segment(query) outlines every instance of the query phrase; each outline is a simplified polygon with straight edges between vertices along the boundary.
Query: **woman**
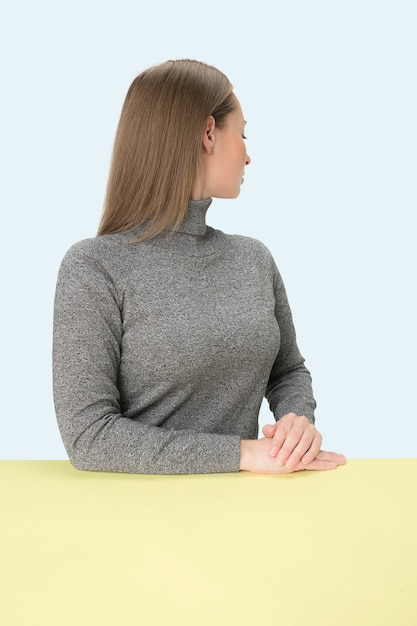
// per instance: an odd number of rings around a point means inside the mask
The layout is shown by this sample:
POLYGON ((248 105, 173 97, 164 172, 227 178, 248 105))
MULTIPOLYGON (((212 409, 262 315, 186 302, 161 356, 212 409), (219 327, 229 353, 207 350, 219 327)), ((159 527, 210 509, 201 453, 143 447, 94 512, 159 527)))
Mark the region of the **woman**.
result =
POLYGON ((295 334, 282 280, 268 250, 257 240, 222 233, 207 226, 204 218, 212 197, 235 198, 239 193, 245 167, 251 162, 244 143, 244 118, 238 101, 227 78, 215 68, 194 60, 170 61, 142 72, 132 83, 124 104, 117 132, 103 215, 97 237, 74 244, 63 260, 57 283, 54 325, 54 397, 60 431, 71 462, 77 469, 156 474, 224 472, 243 470, 262 473, 285 473, 306 469, 331 469, 345 462, 343 456, 320 450, 321 437, 314 425, 314 403, 310 377, 296 343, 295 334), (264 438, 258 439, 258 413, 264 394, 278 423, 264 427, 264 438))

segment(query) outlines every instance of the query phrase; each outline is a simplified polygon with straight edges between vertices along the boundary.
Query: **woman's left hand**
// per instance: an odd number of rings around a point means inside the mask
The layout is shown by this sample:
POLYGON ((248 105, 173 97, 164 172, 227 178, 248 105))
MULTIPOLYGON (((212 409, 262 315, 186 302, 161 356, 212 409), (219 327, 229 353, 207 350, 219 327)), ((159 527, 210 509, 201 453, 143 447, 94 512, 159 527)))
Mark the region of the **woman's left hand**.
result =
POLYGON ((276 424, 264 426, 262 430, 264 436, 271 439, 270 455, 276 458, 277 464, 281 466, 286 466, 291 469, 301 462, 304 466, 310 464, 316 457, 321 449, 322 437, 313 424, 311 424, 305 416, 299 416, 294 413, 288 413, 280 418, 276 424))

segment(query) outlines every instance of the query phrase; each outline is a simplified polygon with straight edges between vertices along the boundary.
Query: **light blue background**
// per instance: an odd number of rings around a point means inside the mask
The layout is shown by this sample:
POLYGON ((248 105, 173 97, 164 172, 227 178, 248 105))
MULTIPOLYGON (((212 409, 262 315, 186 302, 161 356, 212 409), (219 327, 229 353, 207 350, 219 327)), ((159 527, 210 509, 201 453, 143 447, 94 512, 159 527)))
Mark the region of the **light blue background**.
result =
MULTIPOLYGON (((240 198, 232 201, 215 200, 208 214, 209 223, 223 230, 258 237, 270 247, 285 280, 301 348, 311 369, 318 403, 317 425, 324 437, 324 448, 342 451, 349 457, 417 457, 416 360, 416 199, 417 146, 416 39, 417 15, 415 1, 304 0, 200 3, 195 0, 142 2, 81 0, 66 2, 40 0, 3 3, 0 18, 1 83, 2 341, 2 389, 0 458, 66 459, 55 422, 51 384, 51 335, 54 288, 60 260, 71 243, 95 234, 101 211, 115 129, 127 88, 137 72, 169 58, 195 58, 216 65, 231 78, 247 119, 248 151, 252 158, 240 198)), ((261 422, 270 421, 267 408, 262 407, 261 422)))

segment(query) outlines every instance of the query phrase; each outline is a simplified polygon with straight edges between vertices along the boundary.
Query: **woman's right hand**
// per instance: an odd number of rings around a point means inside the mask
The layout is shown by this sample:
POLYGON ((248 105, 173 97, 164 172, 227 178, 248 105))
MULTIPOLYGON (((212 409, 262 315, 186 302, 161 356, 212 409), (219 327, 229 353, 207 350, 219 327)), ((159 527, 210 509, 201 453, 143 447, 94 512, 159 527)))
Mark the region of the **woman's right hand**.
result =
POLYGON ((312 462, 306 465, 300 462, 294 467, 280 466, 276 463, 276 459, 270 455, 270 438, 265 437, 257 440, 241 440, 241 448, 240 470, 261 474, 287 474, 303 470, 317 470, 321 471, 335 469, 337 466, 346 464, 346 458, 342 455, 337 453, 320 450, 312 462))

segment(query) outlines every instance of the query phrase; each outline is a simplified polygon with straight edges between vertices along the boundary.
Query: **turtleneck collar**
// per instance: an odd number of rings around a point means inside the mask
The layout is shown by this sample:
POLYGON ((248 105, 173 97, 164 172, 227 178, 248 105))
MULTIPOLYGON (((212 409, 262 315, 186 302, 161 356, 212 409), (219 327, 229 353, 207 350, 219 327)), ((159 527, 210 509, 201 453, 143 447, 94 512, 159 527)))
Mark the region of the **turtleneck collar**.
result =
POLYGON ((206 214, 208 209, 212 202, 211 198, 207 199, 199 200, 190 200, 188 206, 187 212, 184 218, 176 232, 179 232, 197 236, 205 236, 207 228, 206 221, 206 214))

